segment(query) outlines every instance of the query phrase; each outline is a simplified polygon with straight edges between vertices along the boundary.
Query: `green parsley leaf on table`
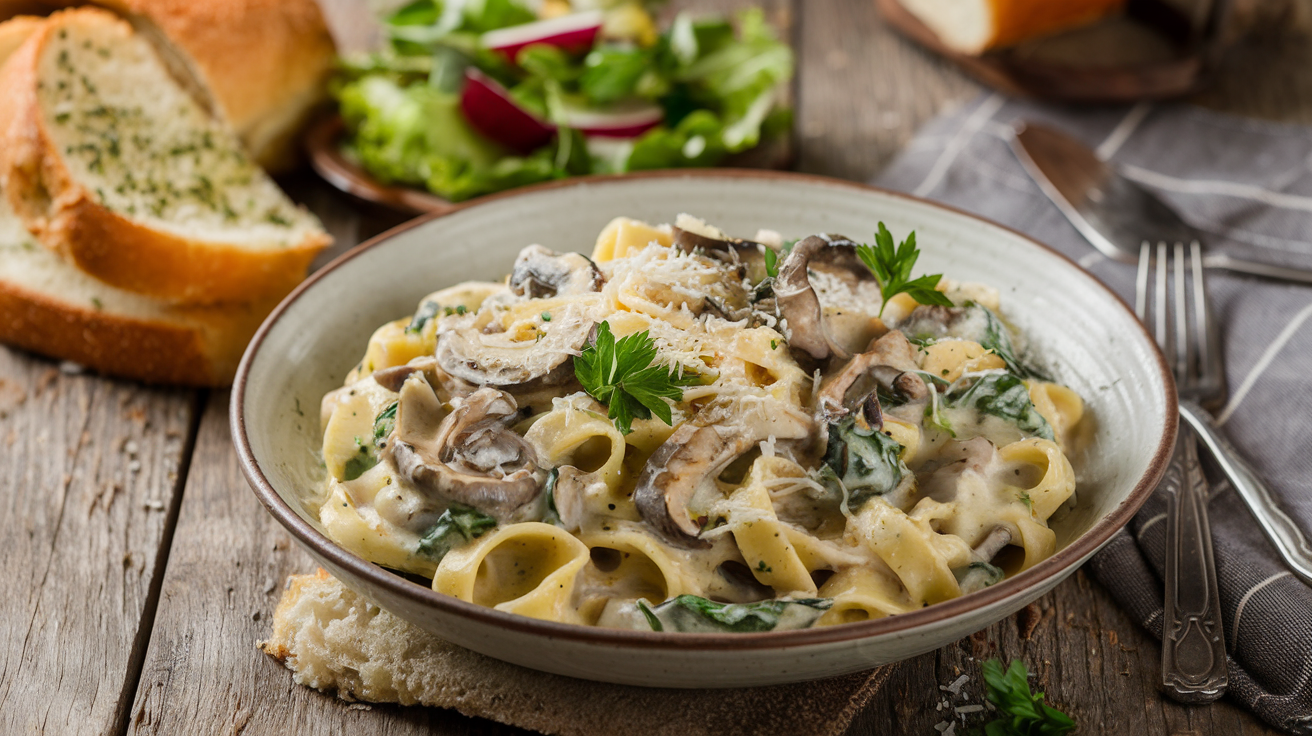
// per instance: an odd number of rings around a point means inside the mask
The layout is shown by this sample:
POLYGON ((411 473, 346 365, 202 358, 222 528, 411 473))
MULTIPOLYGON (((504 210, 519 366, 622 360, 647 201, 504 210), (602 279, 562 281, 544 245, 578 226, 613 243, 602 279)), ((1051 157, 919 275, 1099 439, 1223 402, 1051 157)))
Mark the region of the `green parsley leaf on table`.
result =
POLYGON ((942 274, 926 275, 912 280, 911 274, 919 255, 914 231, 900 244, 895 249, 893 237, 881 221, 878 225, 875 247, 863 244, 857 246, 857 254, 875 277, 880 287, 883 303, 880 310, 880 315, 890 299, 897 294, 906 293, 919 303, 929 305, 953 306, 952 302, 942 293, 936 290, 942 274))
POLYGON ((595 342, 574 359, 575 375, 587 392, 608 407, 608 415, 623 434, 631 433, 633 419, 649 419, 653 414, 668 424, 672 424, 672 411, 666 400, 676 401, 682 398, 683 387, 697 383, 697 375, 653 364, 657 355, 654 341, 646 331, 627 336, 617 341, 606 322, 599 325, 595 342))
POLYGON ((987 736, 1061 736, 1074 730, 1076 725, 1073 719, 1043 702, 1044 693, 1032 694, 1028 679, 1029 674, 1024 664, 1018 660, 1013 660, 1005 673, 1000 660, 992 659, 983 664, 983 675, 987 689, 986 698, 997 707, 997 718, 983 726, 983 730, 975 729, 971 733, 987 736))

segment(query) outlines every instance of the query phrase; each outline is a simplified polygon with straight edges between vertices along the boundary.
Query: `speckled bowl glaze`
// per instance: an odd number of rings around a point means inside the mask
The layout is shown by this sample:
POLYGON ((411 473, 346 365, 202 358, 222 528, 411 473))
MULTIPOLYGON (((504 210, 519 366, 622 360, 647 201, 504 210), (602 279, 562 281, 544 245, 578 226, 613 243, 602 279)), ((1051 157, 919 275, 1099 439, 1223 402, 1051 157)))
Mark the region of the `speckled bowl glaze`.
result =
POLYGON ((1069 259, 1014 231, 939 204, 852 183, 795 174, 720 170, 577 179, 485 198, 437 218, 418 219, 359 246, 312 276, 277 308, 256 335, 241 363, 231 401, 231 425, 243 470, 260 501, 333 575, 374 602, 439 637, 491 656, 535 669, 606 682, 681 688, 760 686, 806 680, 862 670, 942 647, 1002 619, 1047 592, 1103 546, 1133 516, 1164 471, 1177 424, 1175 391, 1163 357, 1123 302, 1069 259), (992 284, 1001 290, 1003 313, 1029 338, 1031 354, 1086 400, 1093 434, 1088 450, 1074 459, 1079 481, 1076 503, 1053 517, 1059 551, 1049 559, 993 587, 911 613, 853 624, 798 631, 735 635, 636 632, 565 625, 511 615, 444 596, 365 561, 330 541, 304 503, 320 482, 318 406, 323 393, 342 384, 376 326, 411 312, 424 294, 465 280, 500 278, 523 246, 534 242, 556 250, 590 251, 601 227, 618 214, 654 222, 671 222, 680 211, 694 214, 735 234, 749 236, 764 227, 794 238, 823 231, 864 238, 883 220, 895 234, 916 230, 924 271, 992 284))

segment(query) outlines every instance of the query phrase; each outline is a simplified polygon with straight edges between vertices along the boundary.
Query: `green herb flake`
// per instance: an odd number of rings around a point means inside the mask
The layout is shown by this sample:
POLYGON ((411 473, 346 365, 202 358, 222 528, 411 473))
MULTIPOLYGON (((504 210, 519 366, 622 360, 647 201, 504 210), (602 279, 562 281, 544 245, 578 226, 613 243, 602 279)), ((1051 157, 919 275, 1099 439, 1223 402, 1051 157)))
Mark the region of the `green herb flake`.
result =
POLYGON ((543 322, 549 322, 553 319, 549 312, 542 312, 540 316, 543 322))
POLYGON ((879 222, 875 246, 862 244, 857 246, 858 256, 875 277, 880 289, 883 302, 879 313, 880 317, 890 298, 905 292, 920 304, 948 306, 953 306, 952 302, 942 293, 936 290, 942 274, 927 275, 912 279, 911 274, 919 255, 914 231, 900 244, 895 249, 893 238, 883 222, 879 222))
POLYGON ((1001 660, 991 659, 984 663, 982 669, 986 687, 986 697, 997 709, 997 717, 982 728, 973 729, 967 733, 985 736, 1062 736, 1076 729, 1076 722, 1064 713, 1044 703, 1044 693, 1033 693, 1029 683, 1029 672, 1023 663, 1014 659, 1004 673, 1001 660))
POLYGON ((481 536, 498 525, 496 519, 474 508, 454 503, 443 512, 434 525, 424 535, 419 542, 416 550, 418 554, 438 562, 451 550, 456 549, 481 536))
POLYGON ((417 334, 421 332, 429 321, 438 315, 442 308, 440 304, 434 301, 426 300, 420 304, 418 309, 405 329, 405 332, 409 334, 417 334))
POLYGON ((574 359, 575 375, 587 392, 608 407, 608 414, 622 434, 631 434, 633 419, 649 419, 653 414, 672 427, 672 414, 669 402, 681 400, 684 386, 695 385, 698 381, 696 374, 682 369, 670 369, 662 365, 653 365, 657 355, 654 341, 647 331, 630 335, 616 341, 606 321, 598 327, 596 341, 574 359))

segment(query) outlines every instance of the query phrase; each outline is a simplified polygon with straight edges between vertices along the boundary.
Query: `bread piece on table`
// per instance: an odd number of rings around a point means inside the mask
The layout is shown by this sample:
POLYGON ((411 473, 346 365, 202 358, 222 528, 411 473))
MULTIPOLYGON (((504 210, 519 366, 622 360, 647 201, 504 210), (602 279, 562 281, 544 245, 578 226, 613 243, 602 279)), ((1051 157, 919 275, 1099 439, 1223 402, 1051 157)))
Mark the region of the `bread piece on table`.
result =
POLYGON ((1087 24, 1118 10, 1125 4, 1125 0, 899 0, 903 6, 933 31, 946 46, 963 53, 977 54, 990 49, 1011 45, 1032 38, 1087 24))
POLYGON ((538 672, 481 655, 438 639, 375 606, 321 570, 316 575, 291 576, 274 616, 271 638, 258 646, 293 671, 296 683, 335 693, 342 699, 437 706, 544 733, 583 736, 624 733, 657 736, 733 736, 737 734, 800 734, 832 736, 843 733, 862 707, 891 674, 891 667, 829 679, 784 686, 721 690, 676 690, 605 684, 538 672))
POLYGON ((44 22, 43 18, 31 16, 17 16, 0 23, 0 65, 44 22))
POLYGON ((57 359, 71 361, 109 375, 157 383, 222 386, 230 383, 246 344, 275 302, 217 307, 179 308, 102 284, 37 244, 0 196, 0 341, 57 359))
MULTIPOLYGON (((335 46, 317 0, 92 0, 94 4, 147 19, 192 60, 194 70, 204 81, 257 164, 274 171, 286 170, 300 158, 299 135, 309 115, 327 100, 327 84, 336 56, 335 46)), ((85 5, 89 3, 47 0, 53 6, 85 5)))
POLYGON ((171 77, 149 42, 134 32, 127 22, 104 10, 83 8, 55 13, 0 67, 0 170, 0 177, 13 208, 38 240, 96 278, 123 289, 180 304, 259 301, 285 294, 303 278, 311 258, 331 240, 313 216, 293 204, 244 152, 226 124, 211 115, 171 77))

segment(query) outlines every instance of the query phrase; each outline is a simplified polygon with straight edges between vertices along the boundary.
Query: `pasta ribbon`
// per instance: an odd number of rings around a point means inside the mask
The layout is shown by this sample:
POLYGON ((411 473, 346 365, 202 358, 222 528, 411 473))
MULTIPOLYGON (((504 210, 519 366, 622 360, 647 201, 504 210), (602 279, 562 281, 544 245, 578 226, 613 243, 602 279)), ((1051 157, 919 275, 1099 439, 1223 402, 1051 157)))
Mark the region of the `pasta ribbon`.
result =
POLYGON ((925 372, 951 383, 960 378, 963 372, 1005 368, 1006 364, 1000 357, 984 348, 977 342, 966 340, 942 340, 923 348, 924 353, 922 368, 925 372))
MULTIPOLYGON (((944 552, 948 536, 936 534, 922 510, 921 518, 914 518, 880 499, 875 499, 866 504, 856 520, 859 537, 897 576, 913 602, 931 604, 959 596, 961 591, 944 552)), ((969 549, 956 537, 959 548, 948 550, 956 557, 969 556, 969 549)), ((930 499, 922 499, 918 505, 937 504, 933 509, 944 506, 930 499)))
POLYGON ((1072 390, 1059 384, 1040 381, 1027 381, 1030 398, 1036 410, 1049 424, 1062 449, 1068 452, 1072 450, 1072 432, 1083 416, 1084 406, 1082 398, 1072 390))
POLYGON ((1025 482, 1018 485, 1021 493, 1028 498, 1034 518, 1045 521, 1074 493, 1075 485, 1074 471, 1066 457, 1055 443, 1041 438, 1030 438, 1006 445, 998 450, 1000 458, 1020 472, 1012 476, 1025 482))
POLYGON ((910 600, 907 593, 890 571, 873 563, 848 567, 832 576, 819 590, 819 596, 833 599, 833 604, 829 611, 818 620, 818 625, 833 625, 858 622, 908 612, 919 607, 910 600))
POLYGON ((632 250, 644 248, 654 242, 667 247, 673 244, 673 232, 669 226, 654 227, 646 223, 626 217, 616 217, 602 229, 594 246, 592 261, 599 263, 608 262, 629 255, 632 250))
POLYGON ((466 546, 449 552, 437 567, 433 580, 433 590, 476 604, 539 619, 580 623, 570 601, 575 576, 589 560, 588 547, 563 529, 539 522, 525 522, 502 527, 475 540, 466 546))

